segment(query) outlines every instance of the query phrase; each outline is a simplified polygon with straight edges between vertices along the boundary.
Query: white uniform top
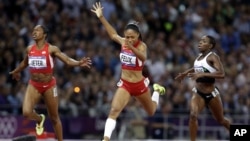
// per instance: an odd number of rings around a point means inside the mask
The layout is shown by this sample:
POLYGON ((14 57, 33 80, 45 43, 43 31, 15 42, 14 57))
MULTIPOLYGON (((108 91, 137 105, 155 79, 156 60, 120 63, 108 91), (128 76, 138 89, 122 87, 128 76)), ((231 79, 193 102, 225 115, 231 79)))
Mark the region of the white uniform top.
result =
POLYGON ((199 58, 200 58, 202 54, 199 55, 196 59, 194 63, 194 68, 195 72, 207 72, 211 73, 216 71, 216 69, 207 63, 207 57, 214 52, 209 52, 203 59, 199 60, 199 58))
MULTIPOLYGON (((199 60, 199 58, 200 58, 202 54, 199 55, 194 62, 194 71, 197 72, 212 73, 216 71, 216 69, 207 63, 207 57, 211 54, 215 52, 209 52, 204 58, 199 60)), ((215 82, 215 78, 206 77, 202 77, 200 78, 199 78, 195 81, 198 82, 209 83, 213 83, 215 82)))

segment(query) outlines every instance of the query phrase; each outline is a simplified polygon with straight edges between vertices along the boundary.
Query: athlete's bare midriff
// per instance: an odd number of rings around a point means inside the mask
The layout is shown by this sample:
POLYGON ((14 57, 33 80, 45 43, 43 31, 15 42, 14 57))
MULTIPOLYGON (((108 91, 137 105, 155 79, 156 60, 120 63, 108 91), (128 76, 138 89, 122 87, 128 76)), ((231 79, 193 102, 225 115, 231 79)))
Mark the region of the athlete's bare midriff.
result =
POLYGON ((200 91, 204 93, 212 93, 210 92, 214 91, 215 87, 214 83, 203 83, 199 82, 197 83, 196 83, 195 87, 200 91))
POLYGON ((142 80, 144 77, 142 74, 142 71, 127 70, 122 70, 121 77, 123 79, 129 82, 135 83, 142 80))
POLYGON ((31 76, 31 80, 38 82, 46 83, 47 82, 51 81, 53 76, 51 73, 46 73, 48 74, 42 73, 32 73, 31 76))

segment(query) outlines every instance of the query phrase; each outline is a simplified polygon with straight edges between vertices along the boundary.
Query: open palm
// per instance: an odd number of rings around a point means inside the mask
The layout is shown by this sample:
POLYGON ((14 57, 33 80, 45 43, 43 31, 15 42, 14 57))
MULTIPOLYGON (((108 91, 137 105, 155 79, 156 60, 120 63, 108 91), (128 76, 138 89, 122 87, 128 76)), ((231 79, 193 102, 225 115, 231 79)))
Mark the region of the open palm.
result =
POLYGON ((102 7, 100 2, 96 2, 93 6, 93 9, 90 10, 95 13, 97 16, 99 18, 103 16, 103 12, 102 11, 103 7, 102 7))

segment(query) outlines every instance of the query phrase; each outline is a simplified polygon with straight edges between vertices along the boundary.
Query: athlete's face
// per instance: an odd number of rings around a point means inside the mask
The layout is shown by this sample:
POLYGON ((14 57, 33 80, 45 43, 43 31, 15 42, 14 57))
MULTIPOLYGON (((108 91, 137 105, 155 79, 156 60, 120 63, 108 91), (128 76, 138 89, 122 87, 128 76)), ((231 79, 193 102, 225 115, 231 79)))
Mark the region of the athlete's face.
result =
POLYGON ((131 29, 126 29, 128 30, 125 30, 124 34, 126 42, 131 43, 129 44, 134 44, 138 39, 139 37, 139 33, 131 29))
POLYGON ((41 25, 38 25, 34 27, 32 34, 32 36, 34 40, 38 40, 45 39, 46 35, 44 32, 43 27, 42 29, 41 25))
POLYGON ((203 36, 199 42, 198 47, 198 48, 200 52, 206 52, 206 51, 211 49, 212 47, 212 43, 211 45, 210 40, 207 36, 203 36))

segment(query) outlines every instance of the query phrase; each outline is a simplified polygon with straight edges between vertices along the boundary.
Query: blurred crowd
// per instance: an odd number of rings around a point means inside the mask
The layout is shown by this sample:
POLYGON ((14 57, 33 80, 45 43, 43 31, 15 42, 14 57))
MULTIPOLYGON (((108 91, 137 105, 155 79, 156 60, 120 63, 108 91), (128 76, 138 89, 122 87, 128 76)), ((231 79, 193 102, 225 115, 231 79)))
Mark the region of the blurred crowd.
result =
MULTIPOLYGON (((191 95, 190 91, 193 86, 192 80, 187 79, 180 83, 173 79, 179 73, 191 67, 199 52, 197 46, 200 38, 204 35, 210 35, 216 38, 217 42, 215 51, 221 58, 226 74, 225 79, 217 81, 217 86, 220 90, 226 116, 242 115, 246 116, 250 114, 250 31, 250 0, 244 0, 126 0, 101 0, 103 6, 104 15, 117 31, 121 35, 126 24, 132 21, 137 21, 139 24, 143 40, 148 45, 148 58, 144 72, 145 76, 149 77, 151 81, 151 89, 154 82, 164 85, 167 89, 166 95, 162 96, 160 102, 159 111, 162 115, 167 114, 188 114, 191 95)), ((109 111, 110 105, 120 74, 120 67, 119 56, 120 46, 111 40, 95 15, 90 10, 95 0, 0 0, 0 106, 2 115, 11 114, 21 115, 20 109, 29 77, 28 69, 22 72, 22 76, 21 81, 17 82, 10 77, 9 72, 15 68, 24 57, 26 47, 30 44, 34 43, 32 39, 31 33, 35 25, 40 24, 47 26, 49 30, 48 42, 57 46, 66 54, 74 58, 79 59, 85 56, 91 57, 93 64, 91 69, 85 69, 68 67, 57 59, 54 72, 57 82, 59 97, 60 116, 83 116, 96 117, 106 116, 109 111), (80 87, 80 91, 76 91, 76 87, 80 87)), ((132 99, 124 112, 134 117, 146 114, 133 111, 141 105, 132 99)), ((44 106, 42 100, 40 106, 44 106)))

